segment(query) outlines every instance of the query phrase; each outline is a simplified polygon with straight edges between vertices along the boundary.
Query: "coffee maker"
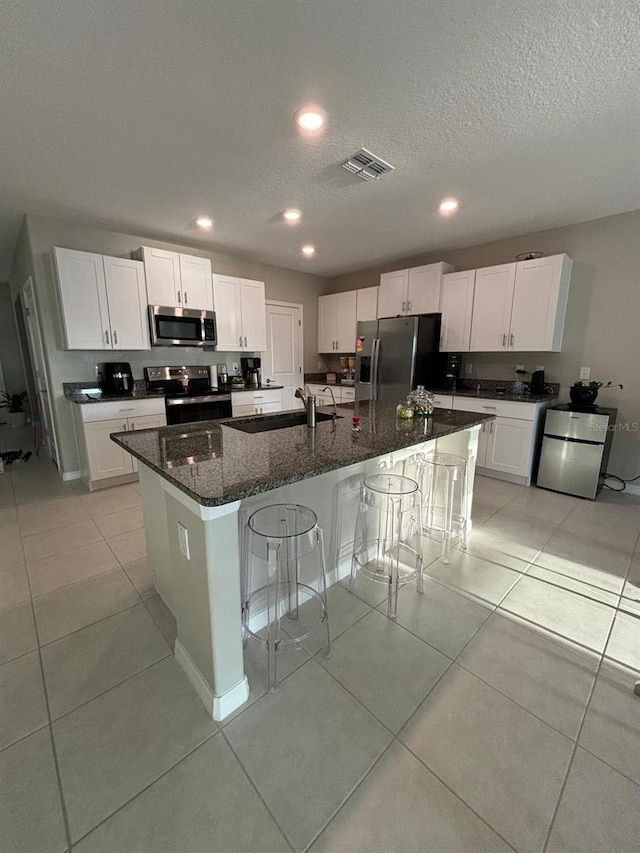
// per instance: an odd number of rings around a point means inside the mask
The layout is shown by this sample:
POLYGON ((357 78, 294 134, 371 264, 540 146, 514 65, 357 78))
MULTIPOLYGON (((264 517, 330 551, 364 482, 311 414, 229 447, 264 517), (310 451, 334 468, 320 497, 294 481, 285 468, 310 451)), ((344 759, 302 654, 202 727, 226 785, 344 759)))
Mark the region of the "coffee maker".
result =
POLYGON ((101 387, 104 395, 131 396, 134 390, 134 382, 130 364, 125 362, 106 362, 98 365, 99 374, 101 375, 101 387))
POLYGON ((242 376, 244 377, 246 386, 249 387, 257 388, 261 387, 261 358, 257 357, 241 357, 241 364, 242 376))
POLYGON ((455 391, 458 385, 461 368, 461 354, 452 353, 447 354, 445 369, 445 389, 455 391))

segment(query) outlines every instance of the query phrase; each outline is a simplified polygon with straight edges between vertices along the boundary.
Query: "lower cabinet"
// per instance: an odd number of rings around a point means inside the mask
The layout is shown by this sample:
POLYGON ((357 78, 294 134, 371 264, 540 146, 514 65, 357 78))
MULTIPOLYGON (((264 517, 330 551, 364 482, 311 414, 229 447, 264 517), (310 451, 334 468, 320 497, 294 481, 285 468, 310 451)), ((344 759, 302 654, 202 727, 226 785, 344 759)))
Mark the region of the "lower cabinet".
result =
POLYGON ((280 389, 269 390, 264 390, 232 392, 232 413, 233 417, 274 413, 281 411, 282 407, 282 397, 280 389))
POLYGON ((76 442, 80 464, 81 478, 90 490, 126 480, 135 480, 138 469, 137 460, 111 440, 112 433, 153 428, 166 425, 164 399, 155 398, 150 400, 126 400, 121 403, 115 402, 78 404, 72 403, 76 442))
POLYGON ((453 398, 452 409, 460 411, 473 411, 495 415, 495 419, 484 424, 480 432, 476 464, 481 473, 530 486, 543 421, 546 408, 554 402, 532 403, 476 398, 453 398))
POLYGON ((351 402, 355 400, 355 388, 351 386, 344 386, 337 385, 327 386, 320 384, 309 384, 308 387, 310 393, 316 397, 316 406, 332 406, 333 400, 330 391, 323 391, 324 387, 332 389, 336 404, 351 402))

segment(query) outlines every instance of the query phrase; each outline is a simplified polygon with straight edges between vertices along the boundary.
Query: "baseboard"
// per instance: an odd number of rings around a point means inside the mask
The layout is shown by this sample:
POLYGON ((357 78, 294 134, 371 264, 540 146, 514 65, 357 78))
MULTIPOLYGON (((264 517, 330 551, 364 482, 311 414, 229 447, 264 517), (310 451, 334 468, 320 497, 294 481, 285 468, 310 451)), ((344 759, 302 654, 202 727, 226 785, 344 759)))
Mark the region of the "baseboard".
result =
POLYGON ((531 482, 530 478, 525 476, 512 474, 482 467, 480 466, 476 466, 476 474, 524 486, 530 486, 531 482))
POLYGON ((249 686, 246 676, 235 686, 221 696, 216 696, 189 654, 177 638, 174 649, 175 659, 182 669, 213 720, 219 721, 223 720, 244 703, 249 698, 249 686))
POLYGON ((78 471, 70 471, 62 473, 62 480, 66 482, 71 481, 77 480, 81 479, 81 471, 77 470, 78 471))
POLYGON ((634 484, 626 484, 625 492, 636 495, 640 495, 640 485, 634 484))

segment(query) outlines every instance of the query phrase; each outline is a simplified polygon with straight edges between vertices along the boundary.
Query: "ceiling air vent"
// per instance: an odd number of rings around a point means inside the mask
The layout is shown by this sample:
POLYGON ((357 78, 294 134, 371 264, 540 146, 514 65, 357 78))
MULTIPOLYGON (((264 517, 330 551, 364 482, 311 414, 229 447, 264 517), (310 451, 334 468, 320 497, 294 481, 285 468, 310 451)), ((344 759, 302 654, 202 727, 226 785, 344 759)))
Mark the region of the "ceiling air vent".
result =
POLYGON ((364 180, 370 180, 378 178, 393 170, 393 166, 365 149, 361 149, 341 164, 343 168, 364 180))

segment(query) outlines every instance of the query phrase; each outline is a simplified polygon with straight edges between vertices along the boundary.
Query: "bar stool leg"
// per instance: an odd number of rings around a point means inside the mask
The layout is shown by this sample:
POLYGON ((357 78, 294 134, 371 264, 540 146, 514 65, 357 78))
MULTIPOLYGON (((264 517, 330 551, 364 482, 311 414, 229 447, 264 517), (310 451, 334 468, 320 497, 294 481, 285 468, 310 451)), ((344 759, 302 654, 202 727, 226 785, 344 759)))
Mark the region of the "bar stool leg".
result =
POLYGON ((463 498, 461 502, 463 514, 461 521, 461 531, 460 546, 461 550, 466 550, 467 546, 467 540, 471 518, 469 507, 467 469, 466 463, 463 468, 461 485, 463 498))
MULTIPOLYGON (((411 523, 412 529, 412 533, 414 532, 413 528, 417 527, 418 540, 422 538, 422 519, 423 501, 421 491, 418 489, 415 499, 415 505, 412 512, 412 518, 411 523)), ((424 589, 423 572, 423 560, 421 555, 418 555, 418 572, 416 581, 418 594, 423 594, 424 589)))
POLYGON ((387 516, 391 528, 389 539, 387 540, 391 547, 388 547, 387 552, 390 555, 389 570, 388 614, 389 618, 396 618, 397 614, 397 600, 399 584, 399 568, 401 545, 401 526, 402 520, 401 505, 401 501, 391 498, 389 502, 391 506, 387 516))
POLYGON ((281 543, 269 540, 267 547, 267 569, 268 573, 267 584, 267 617, 268 621, 267 636, 267 668, 268 672, 267 685, 269 692, 273 693, 277 690, 278 682, 277 664, 279 636, 279 606, 280 590, 278 558, 281 543))
POLYGON ((248 635, 245 626, 245 621, 248 621, 249 613, 249 604, 248 599, 251 586, 250 555, 249 545, 250 531, 248 524, 246 522, 243 526, 243 531, 241 541, 241 596, 242 624, 242 643, 245 648, 248 641, 248 635))
POLYGON ((327 659, 331 657, 331 646, 327 597, 326 574, 326 563, 324 545, 324 535, 322 529, 318 526, 317 531, 318 543, 320 551, 321 569, 321 590, 322 601, 325 611, 325 618, 324 616, 326 635, 326 644, 324 657, 327 659))
MULTIPOLYGON (((293 539, 288 541, 287 554, 287 564, 288 594, 289 601, 288 618, 294 620, 298 620, 299 600, 299 569, 298 542, 296 536, 293 539)), ((289 508, 288 512, 293 513, 292 526, 287 526, 287 530, 291 529, 295 530, 297 526, 297 510, 289 508)))
POLYGON ((443 533, 442 550, 441 554, 443 563, 449 563, 450 542, 452 533, 452 525, 453 505, 455 481, 453 473, 447 469, 446 474, 447 478, 446 485, 446 499, 444 525, 443 533))
POLYGON ((360 505, 357 511, 351 564, 351 570, 349 579, 348 588, 350 591, 354 591, 356 587, 357 573, 357 568, 356 555, 360 539, 363 539, 363 532, 362 510, 360 505))

